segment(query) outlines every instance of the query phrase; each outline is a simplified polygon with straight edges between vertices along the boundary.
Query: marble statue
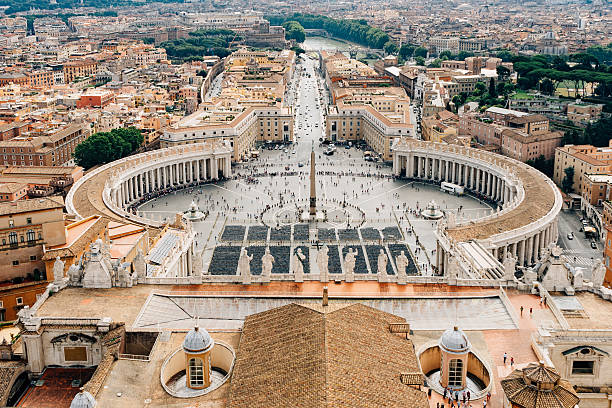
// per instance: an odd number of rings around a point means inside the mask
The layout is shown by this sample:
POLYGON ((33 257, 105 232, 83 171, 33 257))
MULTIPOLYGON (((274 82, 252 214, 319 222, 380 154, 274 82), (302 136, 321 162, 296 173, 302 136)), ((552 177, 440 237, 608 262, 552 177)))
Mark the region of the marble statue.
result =
POLYGON ((506 252, 506 256, 505 256, 503 261, 504 273, 504 279, 507 280, 514 280, 517 260, 513 255, 511 252, 506 252))
POLYGON ((456 279, 459 277, 460 271, 460 267, 459 262, 456 256, 451 256, 449 261, 448 264, 448 268, 446 274, 449 279, 456 279))
POLYGON ((82 276, 82 270, 80 266, 76 264, 74 264, 69 267, 67 274, 69 279, 69 283, 71 286, 75 286, 80 285, 82 276))
POLYGON ((591 276, 592 276, 591 280, 593 284, 594 289, 600 288, 603 284, 606 272, 606 268, 601 259, 597 259, 593 264, 591 271, 591 276))
POLYGON ((122 264, 118 262, 113 266, 114 272, 115 278, 116 276, 115 286, 122 287, 132 287, 133 284, 131 275, 129 271, 129 264, 122 264))
POLYGON ((409 260, 405 254, 406 253, 402 250, 398 256, 396 258, 396 263, 398 275, 398 283, 403 284, 405 284, 407 275, 406 274, 406 269, 409 264, 409 260))
POLYGON ((455 212, 451 210, 452 211, 447 211, 447 218, 446 216, 447 221, 446 224, 447 228, 452 228, 456 227, 456 216, 455 212))
POLYGON ((385 275, 387 274, 387 269, 386 271, 388 261, 387 259, 387 255, 385 254, 383 249, 380 249, 377 262, 378 264, 377 270, 378 274, 385 275))
POLYGON ((266 282, 270 282, 271 273, 275 260, 274 256, 270 253, 270 251, 269 247, 266 247, 265 252, 261 259, 262 265, 262 276, 266 282))
POLYGON ((347 253, 345 257, 344 265, 346 278, 344 279, 348 282, 352 282, 354 279, 354 270, 356 262, 356 257, 358 253, 357 250, 353 251, 353 249, 349 248, 347 253))
POLYGON ((293 266, 295 282, 303 282, 304 272, 303 261, 305 258, 305 256, 302 252, 301 248, 297 248, 293 258, 293 266))
POLYGON ((192 275, 196 277, 201 277, 203 272, 203 265, 202 252, 198 253, 197 251, 194 251, 193 257, 192 270, 192 275))
POLYGON ((328 268, 329 254, 328 256, 329 249, 327 245, 325 245, 318 251, 316 260, 320 273, 320 278, 321 282, 328 282, 328 275, 329 271, 328 268))
POLYGON ((133 276, 136 284, 139 280, 143 282, 146 275, 146 268, 145 259, 142 252, 140 248, 139 248, 135 257, 133 261, 133 270, 134 268, 133 276))
POLYGON ((247 283, 247 284, 251 282, 250 263, 254 255, 248 255, 246 248, 241 249, 241 253, 238 264, 238 274, 243 277, 243 283, 247 283))
POLYGON ((583 281, 583 272, 582 270, 578 270, 574 275, 572 281, 573 287, 576 289, 582 289, 584 284, 583 281))
POLYGON ((59 256, 57 256, 53 266, 54 282, 59 282, 63 280, 64 276, 64 269, 65 263, 61 260, 59 256))

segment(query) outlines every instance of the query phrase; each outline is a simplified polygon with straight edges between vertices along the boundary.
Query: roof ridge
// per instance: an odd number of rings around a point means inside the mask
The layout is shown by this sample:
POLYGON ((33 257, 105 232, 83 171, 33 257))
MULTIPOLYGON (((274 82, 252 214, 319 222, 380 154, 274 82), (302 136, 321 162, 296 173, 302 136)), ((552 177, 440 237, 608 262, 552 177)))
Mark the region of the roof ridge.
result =
POLYGON ((328 347, 327 324, 328 324, 327 319, 328 314, 320 312, 323 319, 323 340, 324 344, 323 350, 324 372, 324 400, 322 405, 326 407, 329 406, 331 407, 331 404, 329 396, 329 378, 328 374, 329 368, 329 359, 327 358, 328 352, 328 347))

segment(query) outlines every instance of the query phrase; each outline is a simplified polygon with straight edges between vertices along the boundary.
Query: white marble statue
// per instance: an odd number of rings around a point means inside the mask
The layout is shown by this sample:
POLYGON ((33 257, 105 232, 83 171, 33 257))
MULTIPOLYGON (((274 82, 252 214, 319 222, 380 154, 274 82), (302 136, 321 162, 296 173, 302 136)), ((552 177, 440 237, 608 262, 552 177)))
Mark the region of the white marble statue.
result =
POLYGON ((606 268, 601 259, 597 259, 593 264, 591 271, 591 279, 594 289, 600 288, 603 284, 605 276, 606 268))
POLYGON ((250 263, 253 257, 252 255, 248 255, 246 248, 241 249, 241 253, 238 264, 238 274, 243 277, 243 283, 251 283, 250 263))
POLYGON ((387 265, 388 261, 387 256, 384 251, 383 249, 380 249, 377 262, 378 263, 377 270, 378 274, 382 275, 386 275, 387 273, 387 265))
POLYGON ((303 282, 304 272, 303 261, 305 258, 305 256, 302 252, 301 248, 297 248, 293 258, 293 266, 295 282, 303 282))
POLYGON ((65 263, 61 260, 59 256, 57 256, 53 266, 54 282, 59 282, 63 280, 64 276, 64 269, 65 263))
POLYGON ((446 274, 446 276, 450 279, 455 279, 459 277, 460 272, 460 268, 459 261, 456 256, 451 256, 449 261, 448 264, 448 268, 446 274))
POLYGON ((352 282, 354 279, 354 270, 356 262, 356 257, 358 253, 357 250, 353 251, 353 249, 349 248, 344 260, 345 274, 346 278, 344 279, 348 282, 352 282))
POLYGON ((79 265, 74 264, 69 267, 67 274, 68 274, 68 276, 70 285, 75 286, 76 286, 80 285, 82 276, 82 270, 79 265))
POLYGON ((270 282, 271 273, 275 260, 274 256, 270 253, 270 251, 269 247, 266 247, 265 252, 261 259, 262 265, 262 276, 266 282, 270 282))
POLYGON ((134 285, 139 281, 143 282, 146 275, 146 268, 145 259, 142 252, 140 248, 139 248, 135 257, 133 261, 133 267, 134 271, 133 273, 134 285))
POLYGON ((193 256, 192 271, 192 275, 196 277, 201 277, 203 273, 203 263, 202 252, 200 252, 194 251, 193 256))
POLYGON ((321 282, 328 282, 329 266, 328 268, 329 254, 328 256, 329 249, 327 245, 324 245, 317 253, 316 261, 320 272, 320 278, 321 282))
POLYGON ((583 287, 583 271, 581 270, 577 270, 573 277, 572 282, 574 288, 577 289, 582 289, 583 287))
POLYGON ((511 252, 506 252, 506 256, 505 256, 503 261, 504 271, 504 279, 507 280, 514 280, 517 260, 513 255, 511 252))
POLYGON ((405 284, 407 275, 406 273, 406 269, 409 264, 409 260, 404 251, 402 250, 398 256, 396 258, 396 264, 398 276, 398 283, 403 284, 405 284))

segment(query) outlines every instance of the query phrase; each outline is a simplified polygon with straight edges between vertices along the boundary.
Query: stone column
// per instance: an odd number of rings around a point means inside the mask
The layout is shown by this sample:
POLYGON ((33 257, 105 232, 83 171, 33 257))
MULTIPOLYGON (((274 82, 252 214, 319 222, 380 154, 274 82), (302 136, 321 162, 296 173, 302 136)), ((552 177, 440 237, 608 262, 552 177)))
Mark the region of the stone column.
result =
POLYGON ((525 250, 526 240, 524 239, 517 244, 519 244, 518 253, 518 257, 519 265, 524 266, 525 264, 525 250))
POLYGON ((449 181, 449 161, 447 160, 444 161, 445 165, 444 176, 444 181, 447 182, 449 181))
POLYGON ((534 255, 533 257, 534 249, 534 243, 533 236, 530 236, 527 240, 527 246, 526 257, 527 255, 526 261, 528 265, 532 263, 533 261, 534 255))

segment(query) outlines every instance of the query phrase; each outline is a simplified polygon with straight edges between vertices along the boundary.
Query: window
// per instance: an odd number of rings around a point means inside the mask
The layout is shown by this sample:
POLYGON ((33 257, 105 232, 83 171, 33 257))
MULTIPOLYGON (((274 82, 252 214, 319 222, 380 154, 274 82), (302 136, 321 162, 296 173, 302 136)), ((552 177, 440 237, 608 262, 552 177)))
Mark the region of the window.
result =
POLYGON ((19 261, 17 260, 13 260, 12 263, 13 266, 17 266, 19 265, 19 261))
POLYGON ((593 375, 594 373, 594 361, 583 361, 577 360, 579 361, 573 361, 572 364, 572 375, 576 374, 580 374, 593 375))
POLYGON ((204 385, 203 370, 203 364, 201 359, 197 358, 191 358, 189 361, 189 374, 190 386, 195 387, 200 387, 204 385))
POLYGON ((28 230, 26 234, 27 236, 27 241, 30 242, 34 241, 35 239, 35 234, 33 230, 28 230))
POLYGON ((36 261, 37 259, 36 255, 32 255, 34 256, 30 256, 30 261, 36 261))
POLYGON ((448 382, 450 386, 462 386, 462 381, 463 361, 459 359, 454 359, 449 362, 449 378, 448 382))
POLYGON ((16 232, 12 232, 10 233, 9 234, 9 243, 12 245, 16 245, 18 243, 17 238, 17 234, 16 232))
POLYGON ((21 297, 17 297, 16 300, 16 304, 18 305, 22 305, 23 303, 23 298, 21 297))

